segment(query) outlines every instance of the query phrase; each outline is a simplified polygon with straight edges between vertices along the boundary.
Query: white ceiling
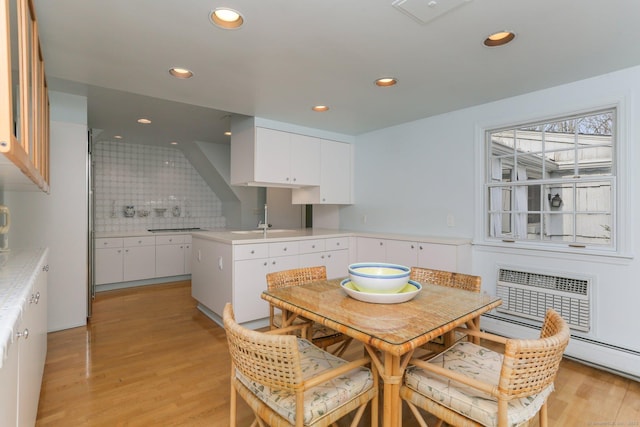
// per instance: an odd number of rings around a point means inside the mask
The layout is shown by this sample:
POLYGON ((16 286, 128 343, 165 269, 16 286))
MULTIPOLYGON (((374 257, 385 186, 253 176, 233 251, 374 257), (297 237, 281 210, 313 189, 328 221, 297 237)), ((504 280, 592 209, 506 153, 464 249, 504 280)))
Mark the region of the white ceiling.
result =
MULTIPOLYGON (((541 89, 640 64, 640 1, 631 0, 472 0, 424 25, 393 8, 391 0, 107 0, 34 0, 50 88, 88 95, 90 127, 102 130, 99 138, 109 138, 117 133, 130 142, 168 144, 169 140, 227 142, 222 133, 228 125, 227 113, 250 115, 351 135, 356 135, 425 117, 541 89), (212 25, 208 17, 211 9, 225 5, 244 13, 245 25, 239 30, 222 30, 212 25), (498 48, 486 48, 481 43, 489 33, 506 29, 518 33, 512 44, 498 48), (182 81, 169 76, 168 69, 174 66, 192 69, 194 78, 182 81), (396 76, 400 84, 389 88, 377 88, 372 81, 381 76, 396 76), (315 113, 310 108, 317 103, 331 106, 326 113, 315 113), (139 125, 134 121, 143 115, 154 121, 150 126, 139 125)), ((407 0, 407 6, 422 8, 428 0, 407 0)), ((454 0, 438 0, 439 8, 454 0)))

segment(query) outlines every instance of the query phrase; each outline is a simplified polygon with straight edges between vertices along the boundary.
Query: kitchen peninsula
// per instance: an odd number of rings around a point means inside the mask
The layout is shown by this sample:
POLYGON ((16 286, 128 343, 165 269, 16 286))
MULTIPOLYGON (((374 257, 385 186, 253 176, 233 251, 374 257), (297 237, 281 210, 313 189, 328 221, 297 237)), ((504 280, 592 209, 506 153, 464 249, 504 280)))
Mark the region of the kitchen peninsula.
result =
POLYGON ((286 230, 249 230, 214 232, 196 232, 192 234, 192 295, 198 302, 198 309, 221 325, 222 312, 226 302, 232 302, 237 321, 248 327, 255 328, 266 326, 268 322, 268 304, 259 296, 266 287, 266 273, 301 267, 325 265, 328 279, 348 276, 348 264, 355 262, 372 261, 397 263, 409 266, 419 266, 463 272, 470 272, 471 239, 409 236, 308 228, 310 229, 286 230))

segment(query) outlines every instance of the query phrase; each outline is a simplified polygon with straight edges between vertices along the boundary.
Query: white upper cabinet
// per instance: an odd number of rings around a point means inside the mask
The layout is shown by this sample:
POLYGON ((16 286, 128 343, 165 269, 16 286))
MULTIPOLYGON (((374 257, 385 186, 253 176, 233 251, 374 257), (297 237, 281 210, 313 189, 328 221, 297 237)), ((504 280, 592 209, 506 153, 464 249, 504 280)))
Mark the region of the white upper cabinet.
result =
POLYGON ((353 204, 352 195, 352 146, 350 144, 327 140, 321 140, 320 173, 320 186, 295 189, 292 190, 292 204, 353 204))
POLYGON ((231 184, 271 187, 287 187, 291 188, 320 185, 320 140, 316 138, 277 130, 253 126, 253 122, 246 119, 232 129, 233 135, 231 143, 231 184))

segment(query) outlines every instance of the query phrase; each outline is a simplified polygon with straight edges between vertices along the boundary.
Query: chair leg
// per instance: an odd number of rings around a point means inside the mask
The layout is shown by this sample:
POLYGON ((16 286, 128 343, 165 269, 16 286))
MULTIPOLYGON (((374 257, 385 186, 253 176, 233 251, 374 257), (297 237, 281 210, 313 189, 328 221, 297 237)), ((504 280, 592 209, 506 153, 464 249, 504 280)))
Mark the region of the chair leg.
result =
POLYGON ((547 403, 545 400, 545 402, 542 406, 539 412, 539 421, 540 427, 547 427, 547 403))
POLYGON ((230 406, 230 427, 236 427, 237 425, 237 396, 236 391, 233 385, 233 378, 231 382, 230 406))
POLYGON ((420 427, 429 427, 420 413, 417 407, 411 403, 407 401, 404 401, 408 404, 407 405, 413 414, 420 427))

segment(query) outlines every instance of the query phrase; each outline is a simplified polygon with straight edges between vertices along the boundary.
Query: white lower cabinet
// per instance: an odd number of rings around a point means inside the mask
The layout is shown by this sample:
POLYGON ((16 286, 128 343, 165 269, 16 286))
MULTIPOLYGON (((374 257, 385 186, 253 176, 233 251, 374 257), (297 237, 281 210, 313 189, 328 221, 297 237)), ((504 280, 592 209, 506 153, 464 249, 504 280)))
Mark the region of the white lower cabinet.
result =
POLYGON ((34 284, 27 306, 23 312, 22 325, 18 330, 23 336, 18 339, 19 345, 18 380, 18 426, 31 426, 35 424, 47 350, 47 277, 48 265, 45 264, 34 284))
POLYGON ((232 302, 237 322, 244 323, 268 318, 268 303, 261 298, 261 294, 267 288, 266 275, 271 272, 309 266, 326 265, 328 278, 346 277, 349 260, 349 237, 318 239, 305 239, 281 242, 238 244, 223 243, 195 236, 193 240, 192 269, 192 296, 200 303, 221 318, 225 302, 232 302))
MULTIPOLYGON (((0 426, 17 426, 18 395, 18 361, 19 357, 18 348, 18 344, 9 345, 8 351, 0 369, 0 426)), ((23 325, 18 325, 19 328, 23 325)))
POLYGON ((35 424, 47 349, 47 277, 49 268, 45 258, 23 308, 21 318, 12 330, 15 335, 13 341, 9 344, 7 356, 2 361, 0 371, 0 426, 31 426, 35 424))
POLYGON ((236 320, 241 323, 268 317, 269 313, 268 303, 261 298, 261 293, 267 289, 266 280, 267 273, 295 268, 299 267, 299 246, 297 241, 290 241, 286 242, 264 243, 244 245, 235 245, 233 252, 234 256, 233 267, 233 303, 236 320))
POLYGON ((109 283, 123 282, 123 238, 103 238, 95 240, 95 259, 94 263, 95 277, 95 284, 98 285, 109 283))
POLYGON ((156 268, 155 250, 155 237, 131 237, 123 239, 124 252, 123 259, 123 281, 129 281, 142 280, 156 277, 155 266, 156 268))
POLYGON ((156 277, 176 276, 179 275, 190 274, 191 268, 191 235, 166 235, 156 237, 155 273, 156 277))
POLYGON ((349 237, 341 237, 339 238, 333 238, 303 241, 300 242, 300 259, 299 263, 301 267, 325 266, 327 270, 327 278, 332 279, 348 276, 349 254, 349 237))
POLYGON ((470 242, 453 240, 449 242, 444 241, 434 242, 416 241, 392 239, 382 239, 366 237, 357 237, 357 262, 384 262, 400 264, 410 267, 414 266, 466 273, 470 273, 471 265, 470 255, 471 251, 470 242))
POLYGON ((177 235, 167 235, 132 237, 102 238, 95 239, 95 258, 94 262, 95 278, 95 284, 99 285, 191 274, 191 235, 181 234, 177 235))

